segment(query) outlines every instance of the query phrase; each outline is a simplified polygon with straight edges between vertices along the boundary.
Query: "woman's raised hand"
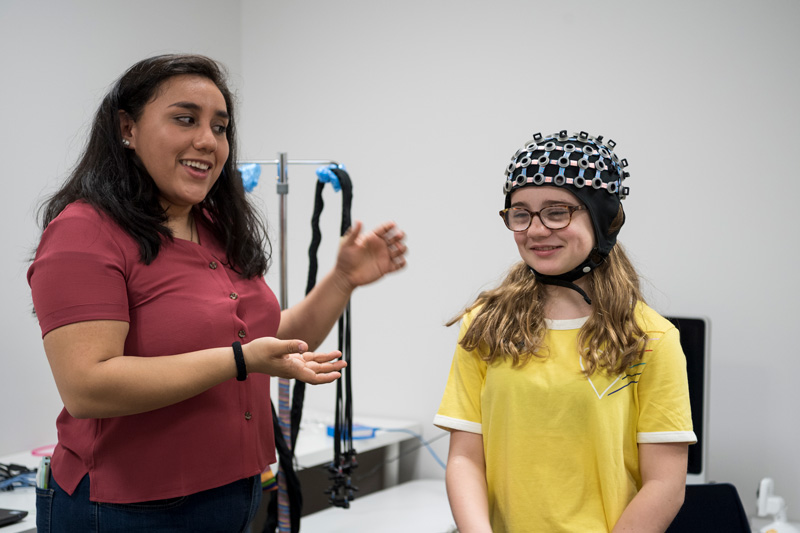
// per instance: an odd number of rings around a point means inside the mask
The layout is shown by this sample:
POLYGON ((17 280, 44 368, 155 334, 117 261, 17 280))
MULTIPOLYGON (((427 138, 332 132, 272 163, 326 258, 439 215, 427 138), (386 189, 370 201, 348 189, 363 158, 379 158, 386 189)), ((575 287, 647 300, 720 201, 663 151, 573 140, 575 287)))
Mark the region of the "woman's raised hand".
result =
POLYGON ((386 274, 403 268, 406 264, 405 255, 407 248, 404 243, 405 233, 397 227, 394 222, 387 222, 371 231, 361 233, 363 227, 361 222, 356 222, 342 238, 337 258, 335 270, 344 278, 351 289, 376 281, 386 274))

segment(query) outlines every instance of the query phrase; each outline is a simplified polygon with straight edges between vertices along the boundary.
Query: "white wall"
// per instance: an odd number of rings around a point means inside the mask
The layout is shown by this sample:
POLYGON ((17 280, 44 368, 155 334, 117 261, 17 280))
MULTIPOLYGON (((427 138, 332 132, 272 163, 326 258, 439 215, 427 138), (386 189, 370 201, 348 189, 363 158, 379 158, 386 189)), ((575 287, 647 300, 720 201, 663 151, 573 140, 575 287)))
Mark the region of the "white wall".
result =
MULTIPOLYGON (((429 424, 441 397, 457 332, 441 325, 488 284, 493 284, 517 256, 511 236, 495 212, 502 207, 502 172, 509 158, 535 131, 580 130, 612 137, 629 160, 631 196, 625 201, 629 222, 620 235, 642 273, 649 302, 663 313, 708 316, 712 321, 710 479, 735 483, 750 513, 759 479, 774 476, 777 492, 787 499, 790 515, 800 520, 800 463, 795 452, 800 432, 793 409, 800 401, 800 392, 793 384, 800 371, 793 334, 798 319, 800 240, 792 233, 797 225, 794 186, 800 131, 796 126, 800 88, 800 4, 794 1, 562 2, 499 0, 491 2, 408 0, 404 2, 243 1, 243 146, 249 157, 271 157, 283 150, 292 158, 333 158, 346 164, 354 181, 354 215, 371 225, 393 218, 409 233, 409 269, 353 296, 355 412, 420 419, 430 439, 440 432, 429 424)), ((300 299, 304 287, 313 177, 309 169, 290 168, 290 301, 300 299)), ((418 477, 441 477, 441 469, 423 452, 416 467, 418 477)), ((332 406, 333 388, 313 389, 308 404, 332 406)), ((256 190, 272 213, 278 205, 271 180, 256 190)), ((330 239, 335 231, 339 203, 329 190, 330 239)), ((447 438, 434 444, 441 457, 446 455, 447 438)))
MULTIPOLYGON (((354 181, 354 216, 370 225, 394 218, 410 234, 408 270, 355 293, 353 304, 355 413, 419 419, 429 439, 441 433, 430 425, 447 376, 456 332, 441 325, 486 286, 493 284, 516 258, 514 243, 500 221, 502 170, 511 154, 536 131, 583 130, 612 137, 631 165, 628 223, 620 235, 645 279, 649 302, 664 314, 705 315, 712 319, 710 479, 735 483, 750 513, 759 478, 772 475, 793 519, 800 520, 800 465, 795 450, 800 434, 793 407, 800 403, 800 392, 792 383, 800 371, 792 335, 800 290, 795 272, 800 256, 792 194, 800 85, 799 3, 791 0, 704 2, 558 2, 499 0, 491 2, 245 1, 234 3, 183 1, 122 3, 92 2, 29 2, 0 0, 0 46, 4 80, 0 92, 7 123, 0 136, 8 199, 3 213, 3 238, 13 257, 1 265, 10 303, 0 311, 5 351, 0 358, 0 455, 53 441, 58 398, 44 357, 25 279, 26 259, 37 237, 32 208, 64 176, 80 149, 90 115, 108 84, 135 60, 161 51, 199 51, 227 63, 241 92, 242 156, 273 159, 279 150, 294 158, 332 158, 346 164, 354 181)), ((290 301, 298 301, 305 285, 314 168, 290 168, 289 229, 290 301)), ((329 191, 321 265, 330 266, 335 247, 339 200, 329 191)), ((274 225, 277 201, 269 168, 255 192, 274 225)), ((331 409, 333 386, 311 389, 308 406, 331 409)), ((440 477, 443 472, 426 453, 419 453, 416 477, 440 477)), ((445 457, 447 438, 433 445, 445 457)))

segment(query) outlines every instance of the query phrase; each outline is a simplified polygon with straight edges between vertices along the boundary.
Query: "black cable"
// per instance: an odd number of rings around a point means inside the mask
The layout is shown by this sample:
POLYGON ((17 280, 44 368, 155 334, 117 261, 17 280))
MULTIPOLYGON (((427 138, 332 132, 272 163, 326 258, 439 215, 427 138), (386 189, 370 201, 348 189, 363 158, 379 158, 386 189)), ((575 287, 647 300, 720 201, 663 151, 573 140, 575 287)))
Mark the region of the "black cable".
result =
MULTIPOLYGON (((351 349, 350 302, 348 302, 338 323, 339 349, 347 365, 341 372, 342 376, 337 382, 337 395, 335 407, 334 434, 334 457, 328 468, 329 478, 332 482, 330 488, 325 491, 329 496, 329 502, 334 506, 348 508, 358 488, 352 484, 352 472, 358 465, 353 442, 352 362, 351 349)), ((339 233, 344 236, 351 226, 352 181, 345 170, 333 168, 332 172, 338 177, 342 194, 342 219, 339 233)))
MULTIPOLYGON (((280 466, 286 475, 292 533, 298 533, 302 508, 302 495, 299 478, 296 473, 296 459, 294 452, 301 423, 305 392, 305 383, 295 379, 292 396, 291 410, 290 447, 285 444, 275 409, 273 404, 273 425, 280 466)), ((337 418, 336 429, 340 428, 341 381, 347 376, 347 396, 345 413, 349 413, 349 429, 344 434, 352 435, 352 410, 350 378, 348 370, 351 364, 350 358, 350 347, 349 302, 339 322, 340 349, 349 366, 342 371, 342 379, 337 380, 337 418)), ((322 193, 325 182, 318 180, 315 191, 315 201, 311 224, 312 228, 312 241, 309 247, 309 270, 306 289, 306 295, 315 287, 318 268, 317 252, 322 238, 319 223, 324 204, 322 193)), ((340 483, 345 489, 336 491, 345 495, 337 500, 344 503, 338 506, 348 507, 354 489, 350 482, 350 473, 355 464, 355 452, 352 448, 352 438, 346 452, 347 460, 342 460, 345 456, 338 447, 340 439, 335 438, 334 451, 334 461, 329 468, 338 463, 343 465, 340 483)), ((340 234, 344 235, 351 225, 350 207, 352 200, 352 187, 349 175, 343 170, 334 169, 334 173, 339 177, 343 194, 342 217, 340 234)), ((277 492, 274 492, 268 508, 268 515, 264 531, 273 533, 277 526, 277 492)))

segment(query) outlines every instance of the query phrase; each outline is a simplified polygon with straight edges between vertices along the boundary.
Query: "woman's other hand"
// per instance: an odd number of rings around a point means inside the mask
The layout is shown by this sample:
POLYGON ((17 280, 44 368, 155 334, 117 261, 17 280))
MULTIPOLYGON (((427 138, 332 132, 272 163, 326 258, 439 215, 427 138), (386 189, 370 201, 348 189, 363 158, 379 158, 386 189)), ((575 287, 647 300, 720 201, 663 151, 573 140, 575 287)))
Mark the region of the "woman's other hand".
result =
POLYGON ((356 287, 372 283, 387 274, 402 269, 406 265, 405 255, 407 248, 403 242, 406 234, 397 227, 394 222, 387 222, 373 230, 362 234, 362 222, 356 222, 342 238, 334 271, 344 280, 350 290, 356 287))
POLYGON ((295 379, 311 384, 321 384, 333 382, 341 376, 340 370, 346 366, 345 361, 337 360, 342 354, 338 351, 323 353, 309 352, 307 343, 299 340, 281 340, 270 337, 263 337, 252 341, 242 347, 246 365, 248 372, 258 372, 282 378, 295 379))
POLYGON ((283 311, 276 337, 282 339, 304 339, 307 347, 297 352, 316 349, 323 342, 342 313, 356 287, 374 282, 388 273, 396 271, 404 267, 406 263, 404 255, 407 249, 403 241, 405 233, 397 228, 393 222, 386 222, 371 232, 362 233, 362 223, 356 222, 341 240, 335 266, 312 290, 303 300, 283 311))

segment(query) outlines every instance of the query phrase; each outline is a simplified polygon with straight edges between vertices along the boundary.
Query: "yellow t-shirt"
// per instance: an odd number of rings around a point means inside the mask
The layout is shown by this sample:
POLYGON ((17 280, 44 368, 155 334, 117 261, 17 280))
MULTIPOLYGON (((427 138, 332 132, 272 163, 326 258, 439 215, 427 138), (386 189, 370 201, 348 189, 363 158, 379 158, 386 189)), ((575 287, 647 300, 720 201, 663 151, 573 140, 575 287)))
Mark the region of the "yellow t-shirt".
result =
MULTIPOLYGON (((490 518, 494 532, 609 532, 641 486, 637 443, 697 442, 692 427, 685 362, 676 327, 644 304, 637 305, 637 319, 649 338, 643 358, 621 375, 610 376, 598 370, 589 379, 582 374, 583 362, 577 350, 577 335, 585 320, 549 321, 545 341, 547 358, 534 357, 522 368, 513 368, 508 360, 489 365, 476 353, 457 347, 442 402, 433 423, 444 429, 474 432, 483 436, 490 518)), ((463 319, 460 338, 473 317, 472 313, 463 319)))

